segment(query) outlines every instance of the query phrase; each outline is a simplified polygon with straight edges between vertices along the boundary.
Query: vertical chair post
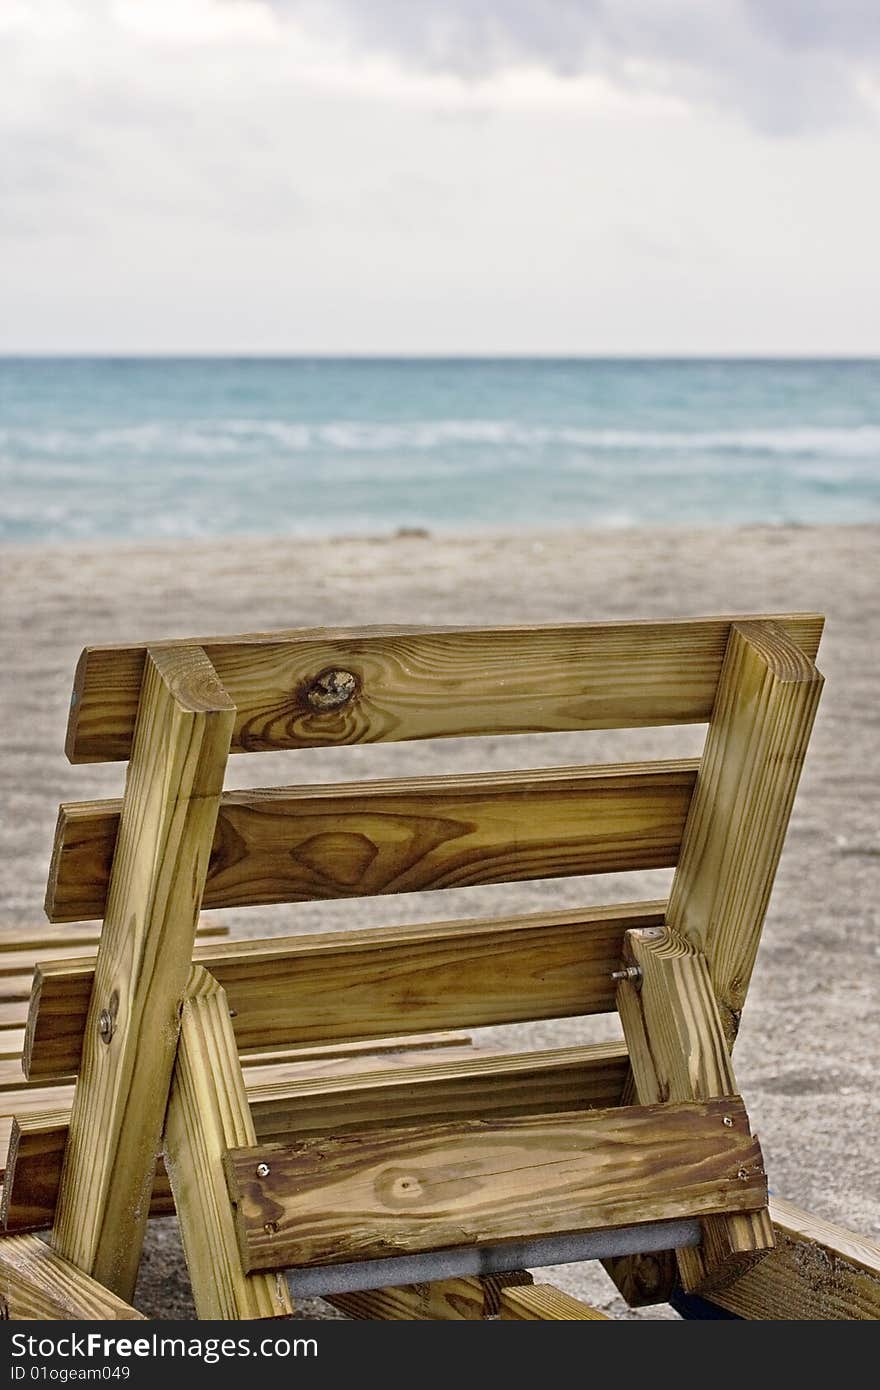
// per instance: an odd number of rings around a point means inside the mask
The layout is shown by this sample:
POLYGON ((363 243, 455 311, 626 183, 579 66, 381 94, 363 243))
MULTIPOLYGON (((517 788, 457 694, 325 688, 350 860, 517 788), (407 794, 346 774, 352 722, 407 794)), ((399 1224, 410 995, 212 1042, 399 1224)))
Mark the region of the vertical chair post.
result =
MULTIPOLYGON (((639 972, 637 979, 623 978, 618 985, 617 1003, 629 1050, 635 1087, 641 1104, 735 1096, 738 1090, 722 1027, 705 957, 686 941, 661 927, 627 932, 624 950, 625 962, 639 972)), ((759 1212, 709 1216, 702 1220, 702 1246, 677 1251, 678 1267, 685 1289, 706 1291, 736 1278, 774 1246, 773 1226, 767 1208, 759 1212)))
POLYGON ((52 1235, 54 1250, 124 1299, 130 1299, 135 1285, 178 1037, 180 1004, 190 970, 197 920, 209 862, 235 711, 204 651, 198 647, 151 648, 147 653, 136 726, 115 852, 52 1235))
POLYGON ((667 925, 705 953, 728 1044, 734 1043, 760 940, 762 928, 824 680, 813 663, 776 623, 758 621, 733 624, 667 909, 667 925))
MULTIPOLYGON (((824 681, 814 664, 778 624, 768 621, 732 623, 706 740, 667 908, 667 926, 705 954, 728 1046, 733 1045, 757 953, 774 877, 824 681)), ((631 1303, 668 1301, 676 1281, 676 1259, 670 1254, 649 1256, 643 1265, 636 1256, 606 1263, 606 1268, 631 1303)))
POLYGON ((249 1107, 226 992, 204 968, 194 965, 182 1010, 180 1037, 166 1121, 164 1150, 198 1317, 202 1319, 254 1319, 290 1315, 292 1305, 283 1273, 243 1273, 222 1163, 226 1148, 256 1144, 256 1135, 249 1107))

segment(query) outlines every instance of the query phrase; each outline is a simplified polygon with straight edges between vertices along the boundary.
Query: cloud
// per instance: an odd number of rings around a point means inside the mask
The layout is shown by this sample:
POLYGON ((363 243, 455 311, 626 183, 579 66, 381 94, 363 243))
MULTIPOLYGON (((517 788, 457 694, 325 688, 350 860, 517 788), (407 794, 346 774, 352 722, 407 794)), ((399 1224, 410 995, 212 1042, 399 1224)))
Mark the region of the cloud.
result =
POLYGON ((523 66, 538 66, 560 77, 603 76, 625 89, 666 93, 736 112, 765 133, 788 134, 876 116, 880 76, 880 27, 874 0, 678 0, 460 0, 265 0, 276 12, 294 18, 307 29, 346 37, 353 51, 379 53, 428 73, 447 73, 474 83, 523 66))

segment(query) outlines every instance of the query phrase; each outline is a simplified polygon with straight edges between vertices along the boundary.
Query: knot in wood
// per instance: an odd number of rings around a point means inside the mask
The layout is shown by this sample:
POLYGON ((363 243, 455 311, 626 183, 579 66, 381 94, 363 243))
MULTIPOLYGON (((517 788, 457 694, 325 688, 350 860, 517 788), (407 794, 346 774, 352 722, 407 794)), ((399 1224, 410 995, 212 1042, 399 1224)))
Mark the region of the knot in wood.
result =
POLYGON ((327 712, 341 708, 351 700, 357 688, 357 680, 354 674, 346 670, 331 668, 320 673, 306 690, 306 699, 311 708, 317 712, 327 712))
POLYGON ((423 1194, 423 1185, 416 1174, 405 1173, 395 1177, 391 1185, 390 1195, 397 1201, 403 1204, 419 1200, 423 1194))

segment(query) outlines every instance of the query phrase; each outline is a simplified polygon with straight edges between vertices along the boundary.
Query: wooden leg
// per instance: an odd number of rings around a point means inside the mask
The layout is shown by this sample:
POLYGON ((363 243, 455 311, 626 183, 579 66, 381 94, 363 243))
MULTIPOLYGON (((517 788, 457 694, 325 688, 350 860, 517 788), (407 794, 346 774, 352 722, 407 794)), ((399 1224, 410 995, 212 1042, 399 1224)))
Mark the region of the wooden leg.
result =
POLYGON ((691 1305, 680 1309, 684 1316, 731 1316, 751 1320, 880 1320, 880 1244, 811 1215, 780 1199, 770 1198, 770 1211, 776 1236, 776 1249, 734 1283, 712 1291, 697 1303, 705 1304, 705 1310, 691 1305))
POLYGON ((55 1251, 128 1301, 134 1290, 177 1042, 179 1006, 188 976, 235 711, 201 648, 177 647, 148 652, 137 724, 98 955, 52 1237, 55 1251))
MULTIPOLYGON (((681 938, 661 927, 627 932, 624 954, 624 964, 638 971, 638 977, 621 980, 618 987, 618 1007, 624 1027, 638 1099, 643 1104, 665 1101, 700 1100, 737 1095, 737 1086, 714 995, 705 957, 681 938)), ((767 1208, 759 1212, 712 1216, 703 1220, 703 1246, 676 1252, 682 1285, 688 1292, 703 1291, 732 1280, 775 1245, 767 1208)))
POLYGON ((60 1256, 34 1235, 23 1234, 0 1239, 0 1318, 14 1320, 140 1320, 142 1315, 74 1265, 60 1256))
POLYGON ((222 1155, 228 1147, 255 1143, 255 1135, 225 992, 202 967, 194 966, 182 1012, 181 1029, 165 1128, 165 1159, 178 1214, 183 1245, 199 1318, 213 1319, 251 1319, 290 1315, 292 1306, 283 1274, 243 1274, 222 1165, 222 1155))

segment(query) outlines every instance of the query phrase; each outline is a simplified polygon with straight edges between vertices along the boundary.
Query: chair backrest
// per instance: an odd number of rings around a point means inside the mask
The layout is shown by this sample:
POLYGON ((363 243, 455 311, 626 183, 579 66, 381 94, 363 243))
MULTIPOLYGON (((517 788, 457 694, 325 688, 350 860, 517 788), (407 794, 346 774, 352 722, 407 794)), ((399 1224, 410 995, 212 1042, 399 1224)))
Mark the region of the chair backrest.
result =
MULTIPOLYGON (((338 898, 677 865, 691 816, 690 860, 706 860, 706 822, 715 818, 714 839, 731 840, 737 859, 750 854, 758 866, 750 923, 742 924, 748 874, 733 908, 737 931, 758 932, 788 812, 815 705, 810 694, 796 720, 778 691, 822 688, 813 664, 824 621, 816 614, 487 629, 372 629, 259 634, 199 641, 236 708, 231 751, 245 752, 443 737, 714 722, 702 767, 696 759, 223 792, 203 900, 205 909, 338 898), (761 796, 734 836, 728 817, 749 811, 735 768, 724 781, 721 764, 762 756, 776 738, 788 778, 769 836, 761 796)), ((611 975, 625 930, 663 920, 665 904, 649 903, 518 918, 401 928, 198 950, 197 957, 224 984, 236 1009, 236 1032, 242 1047, 372 1036, 603 1011, 615 1007, 611 975)), ((73 762, 121 760, 130 755, 147 647, 86 648, 77 670, 66 746, 73 762)), ((49 878, 47 913, 54 923, 100 918, 104 911, 122 803, 110 801, 62 805, 49 878)), ((93 974, 67 964, 42 970, 35 988, 25 1059, 32 1077, 76 1069, 93 974)), ((750 962, 730 943, 728 1011, 732 1016, 749 980, 750 962)), ((693 863, 686 884, 673 889, 682 916, 709 901, 693 863)), ((708 871, 724 879, 729 848, 708 845, 708 871)))

